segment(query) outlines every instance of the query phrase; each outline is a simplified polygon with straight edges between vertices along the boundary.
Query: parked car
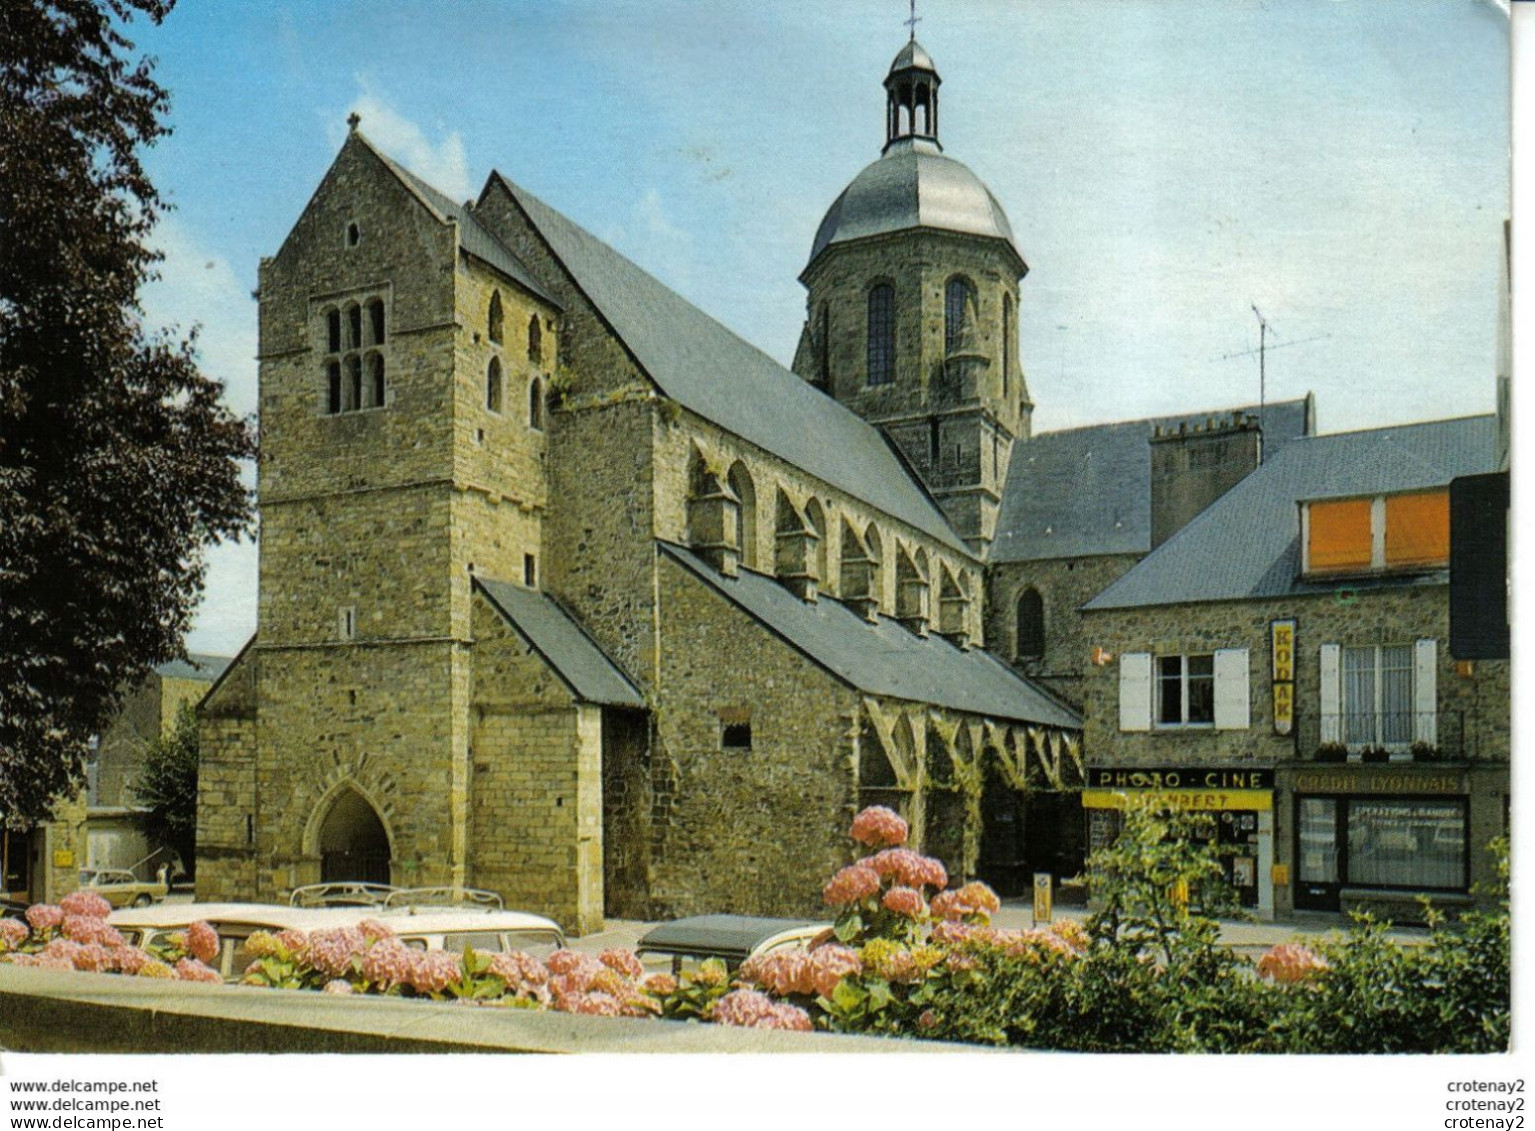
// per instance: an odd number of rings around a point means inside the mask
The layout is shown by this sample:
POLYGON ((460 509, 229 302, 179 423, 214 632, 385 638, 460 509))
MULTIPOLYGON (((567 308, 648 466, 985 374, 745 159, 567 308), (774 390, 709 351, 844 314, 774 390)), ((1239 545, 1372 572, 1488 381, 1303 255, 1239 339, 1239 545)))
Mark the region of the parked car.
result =
POLYGON ((169 890, 164 871, 153 881, 141 880, 129 869, 114 869, 88 870, 79 872, 80 888, 102 896, 115 908, 131 906, 142 907, 164 900, 169 890))
POLYGON ((221 939, 220 972, 226 981, 237 981, 251 961, 244 946, 257 931, 311 930, 354 926, 367 918, 388 924, 406 945, 425 950, 498 952, 520 950, 542 958, 567 944, 557 922, 527 913, 490 908, 398 907, 394 908, 329 906, 296 907, 287 905, 247 903, 187 903, 113 912, 108 920, 133 946, 163 945, 172 934, 199 920, 210 923, 221 939))
POLYGON ((0 898, 0 918, 8 918, 23 919, 29 904, 22 901, 5 898, 0 898))
POLYGON ((685 960, 723 959, 728 969, 734 970, 750 957, 791 949, 805 950, 832 930, 830 924, 816 921, 722 914, 713 914, 682 918, 655 926, 640 939, 637 951, 638 955, 657 954, 671 956, 673 974, 680 973, 685 960))

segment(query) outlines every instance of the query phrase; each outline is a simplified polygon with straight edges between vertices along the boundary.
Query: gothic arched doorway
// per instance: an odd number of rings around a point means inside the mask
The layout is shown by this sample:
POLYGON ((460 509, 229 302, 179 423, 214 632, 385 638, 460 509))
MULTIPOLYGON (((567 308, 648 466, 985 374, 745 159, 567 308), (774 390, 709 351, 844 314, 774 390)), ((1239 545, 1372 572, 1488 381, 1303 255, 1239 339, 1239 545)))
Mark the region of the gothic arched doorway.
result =
POLYGON ((983 757, 984 771, 981 804, 982 825, 980 849, 977 869, 979 877, 1005 898, 1025 894, 1027 877, 1024 855, 1024 794, 1014 788, 998 763, 995 751, 983 757))
POLYGON ((321 882, 357 881, 388 884, 391 880, 389 839, 381 819, 370 803, 355 790, 349 788, 343 790, 334 800, 320 828, 321 882))

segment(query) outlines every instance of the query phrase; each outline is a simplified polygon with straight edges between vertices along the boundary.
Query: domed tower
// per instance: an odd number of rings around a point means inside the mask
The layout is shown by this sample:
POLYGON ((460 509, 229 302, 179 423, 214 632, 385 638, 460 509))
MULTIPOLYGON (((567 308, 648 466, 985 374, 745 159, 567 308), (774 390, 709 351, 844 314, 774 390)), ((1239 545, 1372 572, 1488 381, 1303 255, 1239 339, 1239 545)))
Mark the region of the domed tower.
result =
POLYGON ((960 534, 977 550, 990 542, 1013 441, 1029 435, 1031 405, 1017 351, 1018 284, 1027 271, 1002 206, 968 167, 944 154, 939 139, 939 75, 929 54, 912 38, 897 55, 886 77, 886 140, 881 157, 859 173, 826 212, 800 280, 808 289, 807 318, 795 359, 795 371, 883 429, 917 470, 960 534))

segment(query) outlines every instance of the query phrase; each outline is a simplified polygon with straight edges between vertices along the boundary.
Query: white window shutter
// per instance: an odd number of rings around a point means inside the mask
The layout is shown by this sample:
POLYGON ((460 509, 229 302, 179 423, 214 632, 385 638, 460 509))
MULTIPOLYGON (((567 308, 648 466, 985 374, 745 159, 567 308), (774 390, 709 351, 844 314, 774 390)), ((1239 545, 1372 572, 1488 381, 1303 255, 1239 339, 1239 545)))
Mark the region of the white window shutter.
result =
POLYGON ((1337 644, 1323 644, 1319 653, 1320 677, 1320 743, 1333 744, 1342 742, 1341 695, 1341 646, 1337 644))
POLYGON ((1151 730, 1152 710, 1152 657, 1150 653, 1125 653, 1120 656, 1120 731, 1147 731, 1151 730))
POLYGON ((1217 650, 1214 654, 1214 723, 1217 730, 1244 730, 1250 727, 1250 692, 1249 653, 1246 648, 1217 650))
POLYGON ((1437 746, 1437 645, 1435 639, 1419 639, 1414 644, 1414 679, 1413 683, 1414 721, 1413 733, 1414 741, 1437 746))

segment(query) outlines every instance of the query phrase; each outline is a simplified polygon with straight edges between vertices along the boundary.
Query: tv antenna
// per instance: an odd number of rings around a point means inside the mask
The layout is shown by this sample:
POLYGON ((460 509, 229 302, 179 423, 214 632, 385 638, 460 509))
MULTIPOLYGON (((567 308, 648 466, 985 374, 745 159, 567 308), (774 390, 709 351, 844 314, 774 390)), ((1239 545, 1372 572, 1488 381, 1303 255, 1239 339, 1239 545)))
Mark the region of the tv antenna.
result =
POLYGON ((1255 355, 1259 357, 1260 383, 1259 422, 1260 430, 1264 427, 1264 415, 1266 407, 1266 354, 1274 350, 1327 339, 1331 336, 1326 334, 1290 341, 1285 341, 1271 347, 1267 345, 1267 338, 1272 331, 1275 338, 1279 336, 1254 302, 1249 304, 1259 324, 1260 330, 1260 345, 1255 349, 1249 349, 1220 355, 1216 360, 1227 360, 1255 355))

